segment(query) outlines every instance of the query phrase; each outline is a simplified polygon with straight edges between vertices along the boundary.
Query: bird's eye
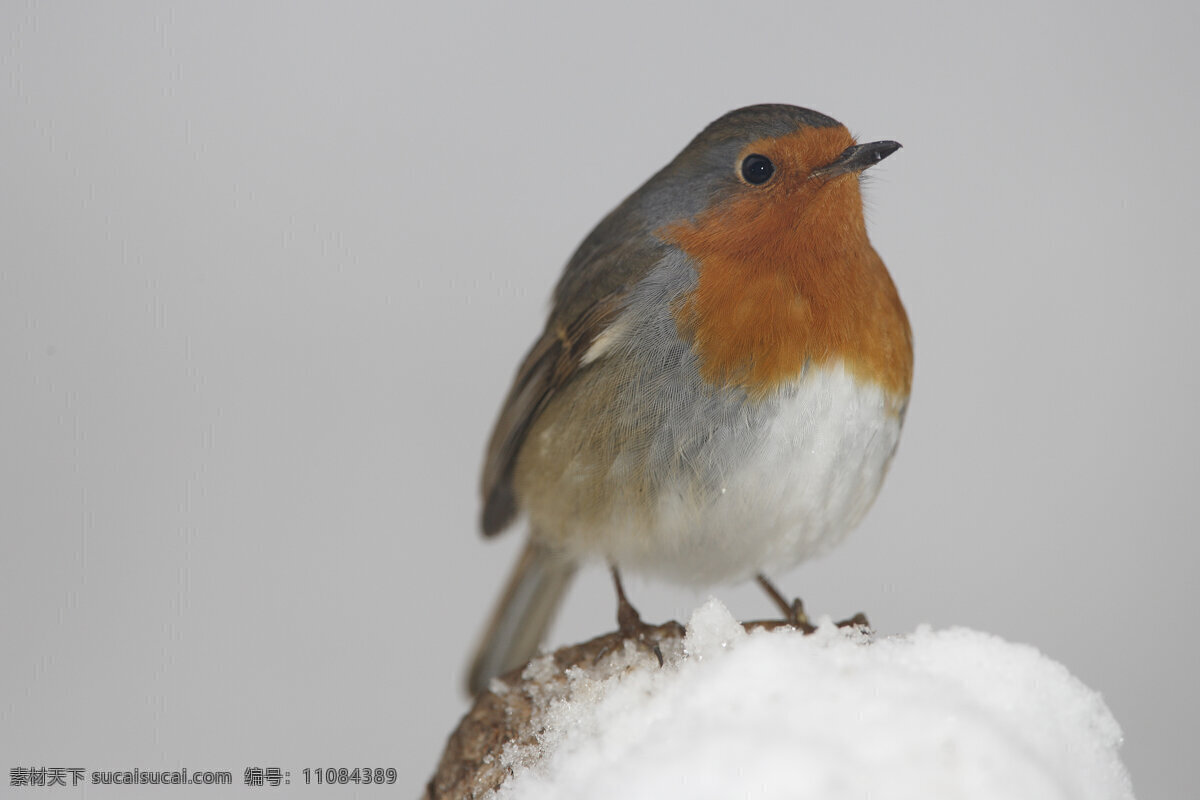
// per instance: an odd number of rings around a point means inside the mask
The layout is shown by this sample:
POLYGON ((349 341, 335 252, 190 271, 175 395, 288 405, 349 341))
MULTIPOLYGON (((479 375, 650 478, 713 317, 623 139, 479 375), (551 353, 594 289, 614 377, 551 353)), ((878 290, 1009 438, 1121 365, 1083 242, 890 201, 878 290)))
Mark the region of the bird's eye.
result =
POLYGON ((771 160, 761 154, 749 154, 741 163, 741 174, 745 181, 754 185, 760 185, 766 183, 773 175, 775 168, 771 160))

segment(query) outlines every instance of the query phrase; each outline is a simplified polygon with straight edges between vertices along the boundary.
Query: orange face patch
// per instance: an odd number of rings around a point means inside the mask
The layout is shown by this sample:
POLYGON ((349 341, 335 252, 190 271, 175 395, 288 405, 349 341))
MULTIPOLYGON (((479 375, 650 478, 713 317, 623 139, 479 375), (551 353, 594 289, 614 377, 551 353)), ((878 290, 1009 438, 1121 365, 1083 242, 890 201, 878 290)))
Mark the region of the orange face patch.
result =
POLYGON ((811 171, 828 164, 855 142, 845 128, 804 128, 790 135, 756 141, 743 150, 733 171, 745 156, 755 152, 771 159, 777 170, 770 181, 760 186, 745 185, 728 200, 715 204, 694 219, 660 229, 658 236, 681 247, 698 265, 698 286, 674 311, 678 330, 698 353, 703 377, 714 384, 743 386, 756 397, 800 375, 806 363, 825 364, 841 359, 857 377, 878 383, 893 394, 907 397, 911 386, 912 362, 911 331, 896 289, 867 237, 857 176, 850 174, 827 179, 810 178, 811 171))

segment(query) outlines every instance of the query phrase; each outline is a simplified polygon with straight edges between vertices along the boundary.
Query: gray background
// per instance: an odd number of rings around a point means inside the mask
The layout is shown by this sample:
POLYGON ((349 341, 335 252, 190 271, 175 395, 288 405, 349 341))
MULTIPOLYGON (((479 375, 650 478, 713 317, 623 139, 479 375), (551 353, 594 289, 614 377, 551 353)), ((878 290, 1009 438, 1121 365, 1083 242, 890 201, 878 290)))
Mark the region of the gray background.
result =
MULTIPOLYGON (((226 769, 269 767, 396 765, 401 796, 416 795, 466 702, 458 692, 465 659, 523 534, 484 543, 476 533, 476 481, 484 441, 512 372, 542 323, 548 291, 571 250, 599 218, 721 112, 753 102, 796 102, 836 116, 863 138, 897 138, 906 148, 873 173, 868 196, 870 232, 899 286, 915 327, 918 372, 903 444, 879 503, 843 548, 778 579, 819 614, 865 610, 882 633, 961 624, 1036 645, 1104 694, 1126 731, 1125 756, 1141 798, 1189 795, 1196 719, 1197 395, 1194 153, 1199 122, 1196 4, 1011 4, 889 3, 543 7, 509 3, 416 10, 397 4, 5 4, 0 9, 0 532, 0 768, 54 766, 226 769)), ((597 569, 573 590, 555 639, 577 641, 612 627, 613 595, 597 569)), ((633 579, 629 588, 648 619, 685 615, 705 596, 633 579)), ((752 586, 717 589, 736 615, 767 616, 772 609, 752 586)), ((340 796, 394 796, 373 786, 340 796)))

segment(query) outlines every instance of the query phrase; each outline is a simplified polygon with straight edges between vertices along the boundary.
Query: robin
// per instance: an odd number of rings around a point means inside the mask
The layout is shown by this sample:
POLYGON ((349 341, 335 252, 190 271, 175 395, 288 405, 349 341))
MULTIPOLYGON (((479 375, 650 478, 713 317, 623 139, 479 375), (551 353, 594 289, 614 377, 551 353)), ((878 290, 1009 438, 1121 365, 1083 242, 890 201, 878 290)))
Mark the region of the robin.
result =
POLYGON ((901 147, 891 140, 859 144, 842 124, 819 112, 788 105, 756 105, 729 112, 705 128, 680 154, 603 219, 579 246, 557 284, 547 325, 517 372, 490 439, 482 477, 484 535, 498 534, 522 512, 530 519, 530 537, 492 618, 470 672, 472 691, 534 655, 579 562, 603 558, 612 566, 623 614, 626 606, 618 569, 626 567, 692 585, 757 578, 787 610, 763 570, 787 568, 837 543, 862 517, 877 494, 897 446, 912 382, 912 334, 896 288, 866 234, 859 175, 901 147))

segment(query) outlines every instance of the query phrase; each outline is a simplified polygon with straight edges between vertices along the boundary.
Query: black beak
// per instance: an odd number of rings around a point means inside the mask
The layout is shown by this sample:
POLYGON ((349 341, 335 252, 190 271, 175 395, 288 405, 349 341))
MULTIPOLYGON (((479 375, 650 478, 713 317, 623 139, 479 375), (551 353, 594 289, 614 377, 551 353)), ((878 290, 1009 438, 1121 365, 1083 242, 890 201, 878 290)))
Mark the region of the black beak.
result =
POLYGON ((848 148, 829 164, 813 171, 811 176, 829 178, 848 173, 859 173, 877 163, 897 151, 901 146, 897 141, 880 141, 855 145, 848 148))

